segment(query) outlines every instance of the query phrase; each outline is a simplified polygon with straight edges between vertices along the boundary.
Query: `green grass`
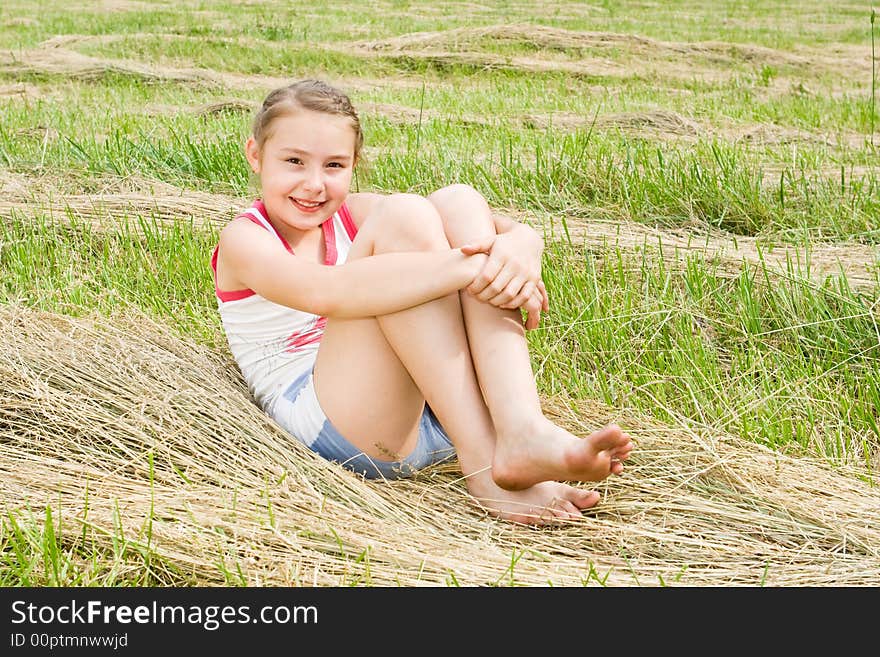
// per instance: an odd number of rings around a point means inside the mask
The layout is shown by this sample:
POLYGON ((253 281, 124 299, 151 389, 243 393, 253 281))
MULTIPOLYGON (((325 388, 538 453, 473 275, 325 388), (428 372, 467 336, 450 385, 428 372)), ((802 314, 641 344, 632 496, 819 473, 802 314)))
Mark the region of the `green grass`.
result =
MULTIPOLYGON (((433 118, 418 125, 400 125, 381 118, 365 117, 365 129, 370 138, 366 167, 357 174, 360 189, 429 191, 454 182, 466 182, 482 190, 493 205, 565 213, 580 217, 603 216, 674 227, 701 224, 743 235, 786 235, 803 230, 822 240, 850 238, 874 243, 879 238, 877 219, 880 195, 874 170, 853 173, 853 165, 823 156, 822 151, 806 149, 795 153, 793 161, 778 164, 782 172, 777 185, 766 185, 762 159, 745 145, 713 139, 689 144, 665 144, 616 132, 599 132, 588 126, 569 132, 498 125, 464 125, 433 118), (824 166, 833 166, 831 177, 821 172, 824 166)), ((71 170, 155 178, 189 188, 248 195, 252 181, 240 150, 248 128, 246 117, 235 113, 208 118, 191 112, 175 116, 131 115, 110 105, 102 114, 90 109, 102 94, 62 110, 49 101, 10 107, 0 131, 0 161, 13 170, 71 170)), ((137 84, 117 87, 125 97, 116 104, 143 102, 143 91, 137 84)))
MULTIPOLYGON (((423 115, 410 121, 363 109, 367 160, 356 176, 359 190, 429 192, 447 183, 466 182, 481 190, 493 205, 544 217, 629 221, 675 230, 759 237, 762 243, 789 243, 806 252, 825 243, 880 244, 880 191, 877 173, 875 81, 863 65, 873 34, 869 8, 813 0, 796 4, 781 0, 556 3, 538 10, 528 3, 420 3, 392 0, 364 3, 203 2, 194 10, 167 5, 150 10, 70 8, 63 3, 13 0, 0 6, 0 169, 59 182, 52 198, 99 192, 108 177, 155 180, 185 189, 248 197, 256 192, 241 150, 251 119, 245 111, 203 115, 198 108, 225 100, 259 103, 267 90, 257 75, 294 79, 314 75, 351 85, 354 104, 381 103, 423 115), (597 61, 617 65, 616 72, 527 71, 456 61, 430 61, 410 53, 358 53, 345 45, 352 41, 384 40, 414 32, 501 25, 505 23, 629 35, 673 44, 645 51, 633 40, 608 46, 539 48, 528 38, 445 43, 437 48, 499 58, 527 57, 576 65, 597 61), (107 71, 85 77, 20 66, 43 41, 59 35, 113 35, 115 41, 85 40, 64 47, 94 58, 240 75, 218 80, 149 79, 135 72, 107 71), (698 127, 694 134, 601 127, 609 121, 659 111, 673 112, 698 127), (705 42, 733 44, 707 53, 687 46, 705 42), (794 61, 819 54, 829 61, 816 65, 794 61)), ((671 422, 731 433, 767 446, 875 467, 880 450, 878 360, 880 356, 880 259, 873 262, 874 283, 854 290, 840 276, 821 281, 802 261, 781 275, 761 263, 740 266, 702 255, 681 256, 676 267, 653 251, 550 242, 543 267, 553 306, 540 329, 528 334, 540 392, 595 399, 671 422)), ((224 348, 208 264, 217 231, 183 222, 169 226, 152 215, 122 214, 114 228, 51 219, 34 204, 0 218, 0 303, 17 302, 74 315, 120 313, 133 306, 208 345, 224 348)), ((0 520, 0 585, 184 584, 190 581, 154 555, 144 537, 116 536, 111 543, 75 533, 50 509, 6 511, 0 520)), ((244 583, 233 564, 220 564, 228 583, 244 583)), ((369 581, 369 552, 356 557, 369 581)))
POLYGON ((615 408, 634 408, 675 424, 683 421, 729 433, 773 447, 811 453, 818 443, 830 459, 868 458, 880 440, 875 410, 880 406, 880 385, 876 376, 880 363, 879 296, 852 291, 842 278, 827 279, 823 284, 811 282, 805 268, 791 264, 785 278, 769 273, 767 266, 746 266, 733 278, 705 259, 688 256, 681 271, 670 271, 658 257, 641 260, 614 247, 597 253, 556 244, 547 256, 546 280, 553 305, 547 327, 535 332, 532 339, 537 377, 548 392, 600 399, 615 408))
POLYGON ((0 586, 48 586, 52 587, 75 586, 196 586, 195 580, 165 561, 150 548, 148 534, 127 538, 119 522, 118 509, 115 515, 115 527, 109 541, 96 529, 89 526, 86 503, 85 522, 65 523, 64 519, 51 505, 39 510, 27 508, 13 512, 8 509, 0 519, 0 586))
POLYGON ((42 216, 24 218, 17 215, 0 225, 0 268, 4 273, 0 288, 0 303, 22 302, 34 307, 75 315, 96 311, 109 315, 134 306, 163 321, 171 320, 181 332, 211 344, 217 343, 219 326, 209 265, 210 255, 217 238, 216 232, 195 229, 183 223, 163 227, 152 217, 131 217, 115 231, 100 231, 85 223, 62 224, 42 216))
MULTIPOLYGON (((866 459, 880 442, 876 411, 880 406, 880 387, 876 375, 880 362, 880 294, 880 269, 874 292, 853 291, 840 276, 814 283, 806 266, 791 263, 786 277, 771 273, 767 266, 744 266, 733 277, 717 263, 690 255, 680 269, 672 270, 649 249, 641 255, 613 247, 597 251, 552 242, 546 253, 544 272, 553 305, 541 328, 529 334, 538 385, 546 393, 598 399, 615 408, 633 408, 672 423, 686 422, 731 433, 778 448, 795 448, 806 453, 819 444, 831 460, 866 459)), ((217 231, 181 224, 163 228, 148 217, 131 217, 116 230, 97 230, 89 224, 61 223, 38 217, 15 217, 1 228, 0 265, 5 273, 0 290, 0 302, 20 301, 41 308, 73 314, 96 311, 109 315, 130 306, 140 308, 186 335, 215 346, 224 346, 207 261, 217 237, 217 231)))

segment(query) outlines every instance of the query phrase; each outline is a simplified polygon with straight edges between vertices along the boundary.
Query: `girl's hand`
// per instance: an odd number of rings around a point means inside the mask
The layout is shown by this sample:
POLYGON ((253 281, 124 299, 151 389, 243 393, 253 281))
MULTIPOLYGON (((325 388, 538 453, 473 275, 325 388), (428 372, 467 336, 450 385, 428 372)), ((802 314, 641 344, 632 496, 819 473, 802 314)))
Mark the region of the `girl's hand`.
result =
MULTIPOLYGON (((506 309, 521 309, 524 314, 524 325, 527 331, 536 328, 540 322, 541 312, 549 312, 549 297, 545 285, 539 277, 537 282, 528 281, 521 287, 519 292, 510 301, 497 306, 506 309)), ((462 252, 466 255, 473 255, 479 253, 493 253, 493 244, 499 236, 492 236, 461 247, 462 252)), ((490 261, 488 261, 481 274, 485 273, 490 261)), ((494 297, 489 302, 495 306, 494 297)))
POLYGON ((467 288, 467 291, 478 299, 498 307, 517 308, 533 295, 541 278, 541 257, 543 250, 543 241, 534 230, 526 226, 521 225, 507 232, 476 240, 469 245, 462 247, 462 252, 468 255, 479 252, 489 253, 489 257, 482 270, 467 288))
POLYGON ((519 306, 514 306, 519 308, 525 313, 524 324, 526 330, 533 330, 539 326, 542 311, 545 312, 549 311, 549 298, 545 287, 543 281, 539 281, 537 288, 527 301, 519 306))

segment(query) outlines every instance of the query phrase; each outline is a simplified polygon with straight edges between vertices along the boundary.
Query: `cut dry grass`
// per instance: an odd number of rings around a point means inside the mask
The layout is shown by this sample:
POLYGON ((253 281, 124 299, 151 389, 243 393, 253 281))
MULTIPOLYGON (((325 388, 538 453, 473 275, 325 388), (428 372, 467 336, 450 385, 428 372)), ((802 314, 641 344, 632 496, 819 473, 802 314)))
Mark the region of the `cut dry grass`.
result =
POLYGON ((170 223, 188 221, 198 226, 210 223, 221 227, 251 201, 220 194, 187 190, 165 182, 134 177, 94 176, 86 182, 75 176, 66 177, 50 174, 35 176, 6 171, 0 184, 0 217, 9 217, 15 212, 29 217, 37 214, 61 221, 75 220, 94 225, 98 230, 102 227, 118 227, 124 217, 143 216, 170 223), (90 193, 82 193, 84 187, 90 188, 90 193))
MULTIPOLYGON (((64 35, 49 40, 31 49, 15 53, 0 53, 0 72, 13 76, 33 74, 61 75, 76 81, 95 81, 114 74, 135 79, 147 84, 162 82, 179 84, 202 88, 214 88, 252 92, 256 89, 269 90, 289 84, 299 78, 293 76, 285 77, 214 70, 192 66, 179 67, 121 59, 87 55, 73 49, 78 43, 107 42, 123 38, 119 36, 64 35)), ((360 77, 332 77, 327 80, 349 91, 371 90, 392 86, 404 88, 417 88, 421 86, 421 82, 390 78, 373 81, 360 77)), ((20 86, 6 85, 1 95, 22 94, 20 86)), ((166 39, 172 35, 161 35, 166 39)), ((154 37, 159 35, 144 35, 154 37)))
POLYGON ((542 225, 547 233, 559 240, 570 239, 573 243, 599 247, 618 247, 628 251, 648 250, 662 258, 667 265, 680 269, 689 254, 701 254, 706 260, 716 262, 731 276, 740 275, 743 263, 767 267, 768 273, 786 277, 795 273, 819 282, 831 276, 844 276, 853 289, 873 290, 877 283, 876 271, 880 264, 880 254, 875 246, 856 243, 817 243, 785 244, 745 236, 733 237, 722 231, 708 231, 704 226, 689 230, 664 229, 615 219, 603 220, 586 220, 575 217, 545 217, 540 219, 511 210, 508 214, 516 215, 534 225, 542 225))
MULTIPOLYGON (((430 46, 471 45, 477 46, 493 41, 527 44, 540 49, 564 51, 591 49, 623 49, 643 57, 655 57, 659 55, 691 56, 698 53, 711 55, 716 61, 730 63, 742 60, 778 65, 810 65, 814 62, 804 55, 751 44, 707 41, 703 42, 671 42, 630 34, 596 31, 577 31, 532 24, 501 24, 471 28, 467 27, 436 32, 414 33, 366 44, 364 46, 382 50, 392 50, 423 49, 430 46)), ((835 54, 853 56, 862 66, 864 56, 869 55, 869 50, 851 47, 846 49, 840 47, 835 54)), ((822 61, 837 61, 825 53, 822 61)))
POLYGON ((880 528, 875 519, 880 492, 863 477, 722 436, 701 435, 630 416, 612 418, 607 408, 561 399, 544 399, 546 413, 580 436, 613 419, 624 424, 639 444, 626 474, 598 484, 604 501, 580 521, 552 529, 530 529, 491 519, 471 502, 453 464, 434 468, 407 482, 369 482, 317 457, 283 432, 254 406, 228 354, 200 346, 143 317, 78 319, 11 306, 0 308, 0 335, 6 347, 0 355, 0 489, 6 512, 18 518, 49 505, 65 525, 60 539, 73 551, 87 539, 110 547, 124 539, 138 558, 163 564, 178 577, 204 584, 229 584, 231 572, 247 584, 374 585, 464 584, 584 584, 601 581, 608 585, 879 585, 880 581, 880 528))
POLYGON ((63 75, 74 80, 95 80, 113 74, 133 77, 147 83, 158 81, 184 83, 201 86, 216 86, 230 88, 273 88, 289 83, 289 79, 266 76, 240 75, 193 68, 174 68, 123 60, 115 60, 85 55, 60 46, 34 49, 18 55, 7 55, 0 59, 0 71, 11 74, 37 73, 63 75))
POLYGON ((670 77, 695 75, 724 78, 724 70, 740 64, 807 69, 849 73, 870 71, 870 50, 863 47, 840 47, 832 53, 803 50, 795 53, 755 45, 720 42, 669 42, 636 35, 605 32, 583 32, 538 25, 520 24, 502 24, 406 34, 392 38, 355 44, 362 51, 448 62, 537 71, 555 69, 575 74, 616 76, 632 74, 647 67, 670 77), (541 58, 497 56, 483 51, 491 43, 506 43, 530 47, 543 54, 541 58), (551 60, 547 53, 577 54, 582 63, 551 60), (618 56, 622 53, 638 65, 638 69, 607 59, 605 54, 618 56), (659 60, 665 60, 659 69, 653 65, 659 60))
MULTIPOLYGON (((852 75, 870 75, 870 49, 855 46, 839 47, 832 52, 801 49, 795 53, 760 46, 719 42, 667 42, 635 35, 604 32, 582 32, 537 25, 505 24, 406 34, 384 40, 351 42, 346 49, 349 53, 364 59, 380 58, 426 62, 441 66, 468 66, 483 70, 496 69, 538 73, 560 72, 575 76, 622 78, 644 76, 680 80, 727 80, 734 76, 736 67, 786 67, 794 70, 852 75), (525 48, 531 52, 499 54, 489 51, 494 44, 525 48)), ((196 66, 171 67, 126 60, 92 56, 76 51, 79 44, 113 45, 116 41, 144 39, 168 41, 198 41, 199 37, 171 34, 142 33, 97 35, 69 34, 52 37, 32 49, 0 57, 0 71, 13 74, 38 73, 63 74, 78 80, 93 80, 109 74, 128 75, 147 82, 162 81, 201 85, 218 85, 233 89, 274 88, 290 80, 264 75, 248 75, 210 70, 196 66)), ((336 43, 311 43, 307 47, 314 51, 335 51, 336 43)), ((212 39, 234 44, 249 43, 251 39, 216 36, 212 39)), ((353 80, 346 88, 364 88, 353 80)))
MULTIPOLYGON (((684 230, 664 229, 613 218, 606 220, 586 220, 575 217, 538 216, 511 208, 503 211, 537 228, 554 239, 568 239, 590 246, 615 246, 629 251, 647 248, 654 250, 670 265, 682 265, 683 255, 696 253, 725 265, 731 276, 739 275, 743 263, 768 265, 771 271, 787 276, 790 265, 818 281, 830 276, 845 275, 851 287, 869 289, 876 285, 875 269, 880 265, 880 256, 874 246, 856 243, 817 243, 806 246, 780 243, 775 245, 752 237, 734 238, 721 231, 706 233, 705 228, 684 230)), ((117 228, 124 217, 143 216, 170 223, 188 221, 197 226, 211 224, 220 228, 249 203, 251 199, 185 189, 165 182, 134 177, 97 176, 86 180, 70 175, 65 177, 47 173, 39 176, 5 170, 0 185, 0 217, 10 217, 14 212, 24 216, 47 216, 59 221, 73 219, 101 227, 117 228), (84 187, 90 188, 90 193, 82 193, 84 187)))

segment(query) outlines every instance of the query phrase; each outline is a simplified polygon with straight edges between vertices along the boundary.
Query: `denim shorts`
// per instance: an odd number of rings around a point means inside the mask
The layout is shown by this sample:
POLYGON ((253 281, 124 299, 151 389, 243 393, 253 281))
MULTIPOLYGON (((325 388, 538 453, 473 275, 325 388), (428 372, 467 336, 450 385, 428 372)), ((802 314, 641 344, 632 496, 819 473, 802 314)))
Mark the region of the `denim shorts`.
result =
POLYGON ((455 450, 447 434, 427 404, 420 420, 418 442, 412 453, 399 461, 384 461, 368 456, 345 439, 329 420, 321 408, 315 392, 313 370, 309 369, 297 378, 276 401, 270 413, 275 420, 292 435, 325 459, 339 463, 346 468, 371 479, 379 478, 394 479, 410 477, 417 471, 433 464, 447 460, 455 455, 455 450))

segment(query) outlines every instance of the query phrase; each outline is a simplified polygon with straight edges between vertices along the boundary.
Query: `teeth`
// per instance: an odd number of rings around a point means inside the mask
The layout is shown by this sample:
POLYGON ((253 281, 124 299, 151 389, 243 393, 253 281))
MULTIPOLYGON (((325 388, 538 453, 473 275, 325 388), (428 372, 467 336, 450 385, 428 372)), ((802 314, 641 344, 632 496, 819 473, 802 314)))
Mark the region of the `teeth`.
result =
POLYGON ((303 206, 308 207, 316 207, 322 204, 320 203, 322 202, 308 202, 299 200, 295 200, 295 202, 303 206))

